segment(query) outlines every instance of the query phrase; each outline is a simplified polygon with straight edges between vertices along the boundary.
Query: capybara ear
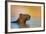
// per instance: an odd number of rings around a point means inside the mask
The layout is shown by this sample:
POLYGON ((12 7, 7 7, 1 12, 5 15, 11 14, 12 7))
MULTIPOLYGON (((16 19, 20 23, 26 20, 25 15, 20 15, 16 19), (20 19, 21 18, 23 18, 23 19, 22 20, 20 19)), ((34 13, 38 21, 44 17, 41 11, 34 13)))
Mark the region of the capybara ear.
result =
POLYGON ((21 13, 20 15, 22 15, 21 13))
POLYGON ((22 15, 23 14, 18 15, 21 17, 22 15))

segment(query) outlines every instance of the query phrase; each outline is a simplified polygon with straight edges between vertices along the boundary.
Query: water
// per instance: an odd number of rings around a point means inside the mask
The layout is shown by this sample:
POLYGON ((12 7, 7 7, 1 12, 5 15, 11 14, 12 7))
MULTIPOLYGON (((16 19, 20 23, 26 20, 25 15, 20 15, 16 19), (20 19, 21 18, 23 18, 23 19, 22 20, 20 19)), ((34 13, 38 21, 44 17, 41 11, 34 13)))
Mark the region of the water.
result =
MULTIPOLYGON (((41 22, 39 18, 33 18, 28 21, 26 21, 26 24, 31 28, 40 27, 41 26, 41 22)), ((19 25, 16 23, 11 23, 11 28, 19 28, 19 25)))

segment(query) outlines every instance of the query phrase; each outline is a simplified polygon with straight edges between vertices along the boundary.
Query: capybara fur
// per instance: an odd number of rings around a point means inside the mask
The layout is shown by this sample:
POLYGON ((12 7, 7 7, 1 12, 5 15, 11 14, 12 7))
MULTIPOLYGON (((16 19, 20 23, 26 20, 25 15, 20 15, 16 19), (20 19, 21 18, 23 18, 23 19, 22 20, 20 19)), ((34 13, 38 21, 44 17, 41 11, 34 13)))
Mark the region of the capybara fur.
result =
POLYGON ((26 28, 26 21, 30 19, 30 15, 26 14, 20 14, 18 19, 17 20, 17 21, 20 26, 20 28, 26 28))

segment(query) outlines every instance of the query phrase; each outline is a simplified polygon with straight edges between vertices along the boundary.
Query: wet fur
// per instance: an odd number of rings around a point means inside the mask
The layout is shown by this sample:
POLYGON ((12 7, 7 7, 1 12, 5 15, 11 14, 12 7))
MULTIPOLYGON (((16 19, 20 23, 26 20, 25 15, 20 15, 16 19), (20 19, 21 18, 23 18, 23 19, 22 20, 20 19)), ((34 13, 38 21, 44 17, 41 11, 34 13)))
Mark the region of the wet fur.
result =
POLYGON ((26 28, 26 21, 30 19, 30 15, 26 14, 20 14, 20 15, 17 21, 16 21, 20 26, 20 28, 26 28))

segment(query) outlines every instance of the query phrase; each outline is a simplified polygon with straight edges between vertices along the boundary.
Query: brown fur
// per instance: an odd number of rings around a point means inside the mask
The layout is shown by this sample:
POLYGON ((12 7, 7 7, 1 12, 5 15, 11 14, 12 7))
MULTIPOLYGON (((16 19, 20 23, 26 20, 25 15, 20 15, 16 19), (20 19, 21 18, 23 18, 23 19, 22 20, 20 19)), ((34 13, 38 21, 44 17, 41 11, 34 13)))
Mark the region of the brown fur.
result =
POLYGON ((26 14, 20 14, 20 15, 17 21, 19 24, 21 28, 25 28, 26 26, 26 21, 30 19, 30 15, 26 14))

